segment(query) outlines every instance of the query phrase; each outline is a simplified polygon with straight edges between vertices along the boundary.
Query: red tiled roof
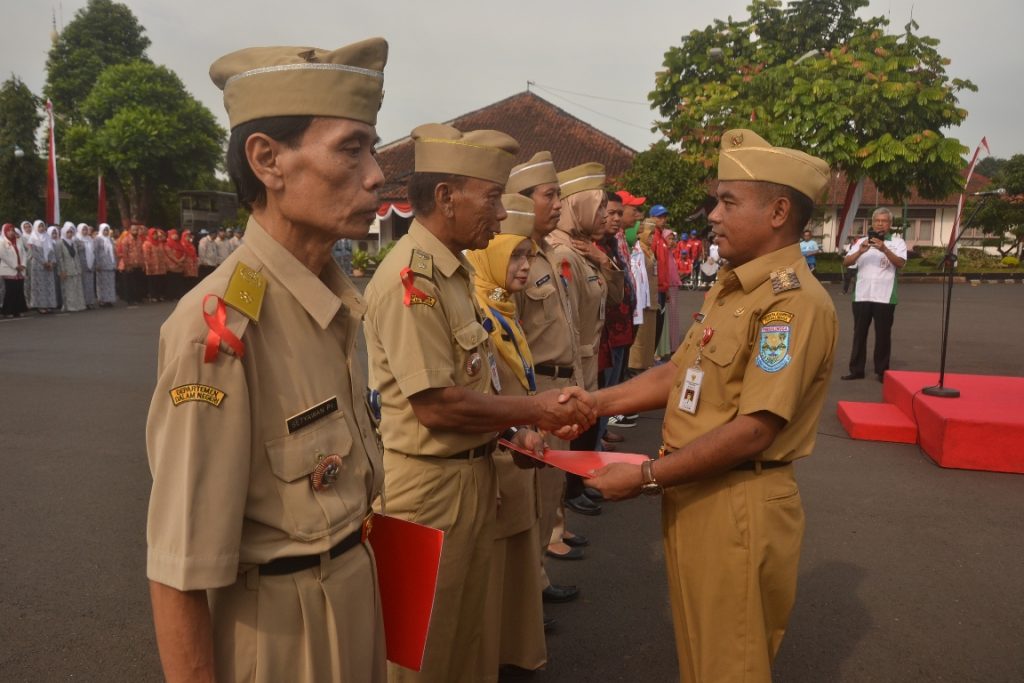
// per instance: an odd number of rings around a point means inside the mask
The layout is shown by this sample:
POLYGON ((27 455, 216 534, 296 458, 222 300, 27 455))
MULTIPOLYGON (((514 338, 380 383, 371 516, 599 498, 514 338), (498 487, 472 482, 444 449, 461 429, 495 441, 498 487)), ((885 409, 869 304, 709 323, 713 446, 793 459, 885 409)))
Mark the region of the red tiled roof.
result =
MULTIPOLYGON (((904 202, 896 202, 882 194, 869 177, 865 183, 861 206, 902 206, 904 202)), ((927 199, 920 196, 915 188, 912 188, 911 193, 906 202, 907 207, 932 207, 947 206, 954 207, 958 204, 959 194, 954 194, 942 199, 927 199)), ((849 180, 843 172, 832 178, 832 183, 827 196, 827 204, 843 204, 849 180)), ((989 178, 978 173, 974 173, 967 188, 967 192, 974 192, 981 191, 992 182, 989 178)), ((960 173, 962 177, 966 177, 967 169, 966 166, 960 173)))
MULTIPOLYGON (((594 161, 604 164, 609 178, 616 178, 629 168, 637 152, 616 139, 575 117, 533 93, 526 91, 445 122, 461 130, 490 129, 502 131, 516 139, 522 145, 516 163, 522 163, 539 151, 550 151, 557 169, 562 170, 584 163, 594 161)), ((378 150, 378 161, 387 179, 382 194, 382 201, 403 201, 407 199, 405 186, 413 169, 414 155, 413 144, 409 136, 381 146, 378 150)))

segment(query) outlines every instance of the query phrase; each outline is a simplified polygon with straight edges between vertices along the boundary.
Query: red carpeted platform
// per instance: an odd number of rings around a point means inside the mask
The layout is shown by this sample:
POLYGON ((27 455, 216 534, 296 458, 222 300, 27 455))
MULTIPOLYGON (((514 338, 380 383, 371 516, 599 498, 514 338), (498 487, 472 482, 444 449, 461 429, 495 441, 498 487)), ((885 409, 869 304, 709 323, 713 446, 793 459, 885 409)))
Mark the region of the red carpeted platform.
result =
POLYGON ((1020 473, 1024 473, 1024 378, 996 376, 946 374, 945 386, 959 389, 961 397, 953 399, 936 398, 921 393, 922 388, 937 385, 938 373, 890 371, 885 375, 883 386, 884 403, 878 404, 839 401, 838 417, 850 436, 857 439, 914 443, 916 439, 909 435, 913 429, 924 452, 942 467, 1020 473))

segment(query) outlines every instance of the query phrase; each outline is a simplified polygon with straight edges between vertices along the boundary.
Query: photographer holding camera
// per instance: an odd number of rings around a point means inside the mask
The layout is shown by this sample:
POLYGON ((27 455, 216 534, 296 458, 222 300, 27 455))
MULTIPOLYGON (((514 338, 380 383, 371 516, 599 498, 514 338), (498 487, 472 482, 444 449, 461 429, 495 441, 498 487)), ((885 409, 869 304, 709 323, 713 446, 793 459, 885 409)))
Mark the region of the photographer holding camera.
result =
POLYGON ((856 266, 858 272, 852 306, 854 321, 854 336, 848 374, 840 378, 844 380, 860 379, 865 377, 866 349, 868 331, 873 320, 875 324, 874 368, 877 380, 882 382, 885 371, 889 368, 891 344, 891 332, 897 300, 897 286, 896 271, 906 263, 907 247, 903 239, 897 236, 886 237, 892 223, 892 212, 885 208, 877 208, 872 215, 872 224, 867 236, 857 241, 842 262, 848 268, 856 266))

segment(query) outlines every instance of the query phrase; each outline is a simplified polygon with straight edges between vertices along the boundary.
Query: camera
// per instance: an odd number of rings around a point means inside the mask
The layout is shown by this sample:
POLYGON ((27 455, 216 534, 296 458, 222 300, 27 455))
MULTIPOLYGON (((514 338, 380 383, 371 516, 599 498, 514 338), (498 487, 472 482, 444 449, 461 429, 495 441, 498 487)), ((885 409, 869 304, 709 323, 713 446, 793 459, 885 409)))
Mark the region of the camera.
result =
POLYGON ((867 235, 869 239, 873 239, 884 240, 884 233, 882 233, 872 229, 867 230, 867 235))

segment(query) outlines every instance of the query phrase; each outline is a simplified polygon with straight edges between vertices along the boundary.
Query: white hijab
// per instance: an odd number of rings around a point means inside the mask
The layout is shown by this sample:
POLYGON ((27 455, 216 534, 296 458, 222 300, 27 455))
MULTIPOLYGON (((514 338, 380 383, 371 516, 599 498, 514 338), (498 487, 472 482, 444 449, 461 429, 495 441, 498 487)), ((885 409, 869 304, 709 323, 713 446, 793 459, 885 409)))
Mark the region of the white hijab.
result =
POLYGON ((114 248, 112 238, 103 234, 104 230, 110 231, 110 225, 106 223, 100 223, 98 233, 95 239, 96 248, 104 251, 107 255, 110 263, 116 263, 114 248))
POLYGON ((29 236, 29 244, 38 248, 43 252, 43 259, 48 262, 51 260, 54 245, 45 224, 43 220, 36 220, 29 236))
POLYGON ((85 251, 86 265, 87 270, 92 270, 94 267, 94 241, 92 237, 84 232, 90 227, 86 223, 82 223, 77 225, 77 237, 83 246, 85 251))

